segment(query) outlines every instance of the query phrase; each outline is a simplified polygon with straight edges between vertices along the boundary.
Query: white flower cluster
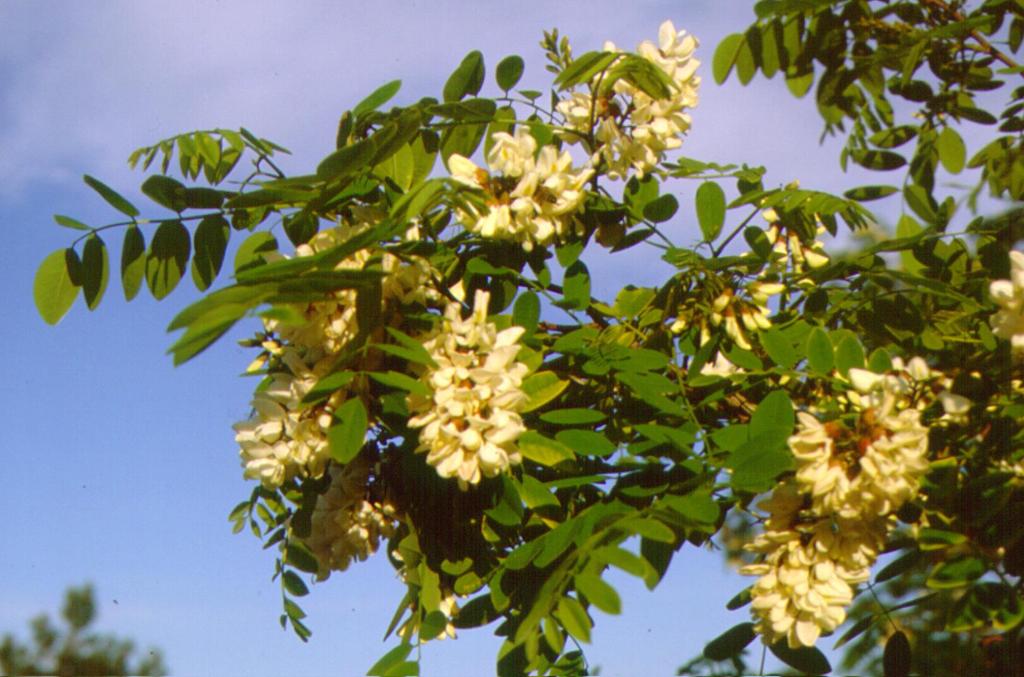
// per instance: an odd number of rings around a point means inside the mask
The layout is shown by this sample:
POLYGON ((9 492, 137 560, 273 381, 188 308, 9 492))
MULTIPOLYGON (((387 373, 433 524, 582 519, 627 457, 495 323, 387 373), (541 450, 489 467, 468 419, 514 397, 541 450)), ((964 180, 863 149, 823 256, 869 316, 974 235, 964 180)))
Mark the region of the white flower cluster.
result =
MULTIPOLYGON (((321 357, 338 353, 358 332, 356 321, 356 290, 343 289, 334 292, 327 298, 306 304, 298 309, 304 321, 300 323, 284 323, 269 319, 265 324, 269 331, 276 331, 281 338, 304 350, 308 361, 315 361, 321 357)), ((390 253, 383 253, 380 263, 385 276, 382 280, 382 305, 419 303, 424 304, 439 297, 431 289, 430 281, 434 272, 426 260, 415 258, 405 261, 390 253)), ((318 233, 307 243, 296 247, 296 257, 307 257, 340 245, 367 229, 380 215, 365 209, 358 215, 364 219, 356 225, 345 224, 318 233)), ((361 270, 371 261, 371 252, 364 248, 335 265, 337 270, 361 270)), ((407 235, 406 239, 419 239, 414 227, 407 235)))
POLYGON ((258 480, 268 489, 276 488, 286 481, 295 477, 319 477, 323 472, 330 457, 326 433, 331 423, 331 412, 345 397, 340 393, 329 399, 327 405, 316 408, 303 408, 301 401, 319 379, 307 366, 294 349, 281 350, 281 361, 288 369, 272 373, 267 386, 256 393, 252 402, 254 413, 250 419, 234 425, 245 477, 258 480))
POLYGON ((998 337, 1010 341, 1013 358, 1018 361, 1024 360, 1024 252, 1010 251, 1010 279, 993 281, 990 286, 990 294, 1000 308, 992 317, 990 321, 994 334, 998 337))
MULTIPOLYGON (((624 80, 615 81, 611 96, 575 92, 557 104, 557 110, 565 117, 566 126, 576 131, 565 136, 570 141, 580 141, 593 130, 597 145, 591 160, 596 164, 604 160, 609 178, 625 178, 631 170, 640 178, 654 169, 664 157, 666 151, 681 147, 683 134, 690 128, 691 120, 686 110, 697 106, 700 79, 695 73, 700 62, 692 56, 698 43, 694 37, 676 29, 670 20, 660 25, 658 45, 645 41, 638 46, 637 53, 658 67, 674 83, 669 98, 655 99, 624 80), (615 101, 615 95, 622 98, 621 102, 615 101)), ((603 46, 606 52, 620 52, 610 41, 603 46)))
POLYGON ((370 469, 369 462, 359 457, 344 466, 332 465, 329 471, 331 483, 327 491, 318 497, 311 517, 311 534, 304 541, 316 557, 320 566, 317 577, 320 581, 328 578, 332 570, 345 571, 353 560, 362 561, 377 551, 381 538, 387 539, 393 535, 396 527, 395 508, 387 502, 372 502, 365 496, 370 469))
MULTIPOLYGON (((272 319, 264 321, 267 332, 275 332, 280 339, 263 341, 264 352, 249 368, 254 371, 261 368, 272 355, 281 367, 269 374, 267 386, 256 393, 252 402, 253 414, 248 420, 237 423, 234 427, 246 478, 257 479, 266 487, 272 489, 295 477, 318 477, 324 473, 329 457, 327 431, 332 423, 332 413, 349 395, 344 391, 335 392, 325 403, 312 407, 303 404, 302 399, 333 366, 333 358, 357 333, 355 314, 355 290, 338 290, 323 300, 308 303, 296 309, 303 319, 302 323, 286 323, 272 319)), ((386 307, 415 302, 424 303, 436 297, 429 284, 432 274, 428 262, 417 259, 407 263, 386 252, 380 263, 386 274, 382 282, 382 303, 386 307)), ((342 243, 368 227, 365 222, 357 226, 343 225, 320 233, 296 249, 296 256, 310 256, 342 243)), ((365 249, 340 262, 337 269, 362 269, 371 259, 365 249)))
POLYGON ((492 477, 521 462, 521 456, 515 442, 525 430, 519 411, 527 397, 520 387, 529 367, 515 359, 519 349, 518 341, 524 330, 520 327, 510 327, 499 332, 494 324, 487 320, 489 293, 477 290, 472 315, 463 320, 459 303, 447 307, 440 332, 424 344, 436 365, 427 368, 421 379, 431 391, 429 396, 414 394, 409 395, 410 427, 421 428, 418 451, 427 451, 427 462, 434 466, 441 477, 456 477, 461 489, 480 482, 482 476, 492 477))
POLYGON ((467 158, 456 153, 447 161, 453 178, 470 187, 483 190, 486 195, 486 210, 470 204, 458 215, 466 228, 485 237, 517 241, 528 252, 536 245, 550 245, 572 233, 572 214, 579 209, 585 196, 584 186, 593 174, 593 169, 574 170, 569 151, 559 152, 554 146, 546 145, 537 153, 537 143, 526 127, 519 127, 514 136, 504 132, 493 133, 494 144, 487 156, 488 165, 495 176, 480 168, 467 158))
POLYGON ((767 644, 785 639, 790 647, 812 646, 823 632, 831 632, 843 622, 855 585, 868 579, 869 570, 894 523, 893 513, 917 495, 920 479, 928 468, 928 428, 920 422, 922 402, 934 396, 926 382, 943 378, 919 358, 913 358, 905 368, 901 360, 894 360, 894 371, 884 375, 851 368, 850 379, 856 389, 846 396, 859 415, 853 431, 836 422, 822 423, 811 413, 799 412, 797 431, 787 440, 796 462, 795 476, 775 489, 771 497, 758 505, 769 513, 764 533, 746 548, 763 555, 762 561, 742 568, 742 573, 761 576, 752 589, 752 609, 756 619, 756 628, 767 644))

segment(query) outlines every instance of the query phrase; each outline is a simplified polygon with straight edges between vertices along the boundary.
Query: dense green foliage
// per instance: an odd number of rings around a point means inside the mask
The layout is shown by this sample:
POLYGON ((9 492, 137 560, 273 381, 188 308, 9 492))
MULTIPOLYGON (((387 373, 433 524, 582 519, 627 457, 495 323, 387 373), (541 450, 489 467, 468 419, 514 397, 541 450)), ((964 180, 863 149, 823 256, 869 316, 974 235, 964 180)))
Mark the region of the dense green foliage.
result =
POLYGON ((766 0, 755 5, 756 23, 719 43, 710 67, 716 81, 782 76, 795 97, 813 93, 827 134, 846 136, 840 160, 884 173, 888 181, 833 195, 796 184, 765 186, 764 169, 678 155, 697 91, 691 42, 664 25, 659 45, 578 54, 554 30, 542 41, 553 78, 551 94, 516 89, 525 61, 510 55, 489 72, 480 53, 471 52, 450 76, 441 96, 385 110, 401 83, 389 82, 341 116, 335 149, 305 175, 285 176, 274 160, 285 149, 244 129, 193 131, 135 151, 130 164, 161 169, 143 182, 142 193, 172 215, 152 219, 92 176, 85 182, 126 219, 96 228, 62 215, 56 223, 83 232, 72 245, 44 259, 34 291, 43 319, 56 323, 81 291, 90 310, 99 304, 111 273, 105 237, 121 228, 120 280, 127 300, 145 288, 163 299, 188 275, 205 296, 172 320, 174 362, 188 361, 246 318, 261 318, 252 371, 265 374, 252 419, 237 426, 247 476, 262 482, 230 515, 276 550, 286 626, 309 636, 297 599, 310 593, 302 572, 323 578, 376 551, 380 540, 408 588, 390 627, 401 639, 370 674, 418 674, 413 646, 456 629, 490 625, 506 640, 497 659, 500 674, 581 674, 596 612, 618 614, 623 603, 603 574, 614 566, 655 588, 677 553, 745 533, 747 572, 762 577, 729 606, 754 605, 755 623, 741 623, 710 643, 701 667, 739 675, 744 648, 760 633, 776 657, 809 674, 831 669, 814 643, 837 630, 864 670, 934 675, 932 645, 972 651, 1020 644, 1024 558, 1024 450, 1019 271, 1010 252, 1022 235, 1024 72, 1015 60, 1024 32, 1020 2, 766 0), (626 285, 611 299, 593 298, 589 267, 595 251, 659 254, 676 272, 656 287, 626 285), (831 257, 817 237, 849 229, 869 236, 868 245, 831 257), (895 236, 883 231, 865 202, 902 201, 895 236), (211 291, 237 238, 231 283, 211 291), (785 583, 801 556, 814 578, 785 583), (696 183, 692 205, 680 204, 681 186, 696 183), (896 559, 864 581, 882 552, 896 559), (482 149, 489 170, 468 159, 482 149), (964 140, 987 134, 977 149, 964 140))

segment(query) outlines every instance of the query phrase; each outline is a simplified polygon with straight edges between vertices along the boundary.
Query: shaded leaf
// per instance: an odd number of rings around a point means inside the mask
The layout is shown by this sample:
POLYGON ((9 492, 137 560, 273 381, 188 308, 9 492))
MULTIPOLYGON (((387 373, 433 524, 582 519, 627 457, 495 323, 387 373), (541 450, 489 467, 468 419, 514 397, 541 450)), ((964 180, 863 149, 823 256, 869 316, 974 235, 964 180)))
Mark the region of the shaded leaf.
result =
POLYGON ((480 51, 475 50, 466 55, 460 64, 447 80, 443 90, 443 98, 445 102, 457 101, 468 95, 476 95, 480 90, 483 84, 485 76, 485 70, 483 56, 480 51))
POLYGON ((145 253, 146 247, 144 237, 140 229, 133 225, 126 230, 122 246, 120 267, 122 283, 125 298, 128 302, 136 296, 141 287, 145 271, 145 253))
POLYGON ((84 182, 92 188, 109 204, 121 213, 133 218, 140 214, 138 209, 121 195, 97 179, 88 175, 83 175, 84 182))
POLYGON ((105 244, 99 236, 92 234, 86 239, 83 251, 81 266, 82 276, 81 280, 83 293, 87 306, 91 310, 98 306, 105 292, 109 277, 109 255, 105 244))
POLYGON ((831 665, 822 652, 815 647, 802 647, 795 649, 790 648, 784 641, 768 646, 771 653, 788 665, 807 674, 816 675, 826 674, 831 671, 831 665))
POLYGON ((167 296, 178 284, 183 274, 191 252, 191 242, 188 230, 180 221, 166 221, 160 225, 154 234, 149 250, 146 255, 145 274, 147 285, 155 299, 160 300, 167 296))
POLYGON ((519 55, 511 55, 502 60, 498 65, 496 69, 496 80, 499 87, 507 92, 513 88, 519 81, 524 71, 524 60, 519 55))
POLYGON ((739 654, 743 649, 753 641, 756 636, 753 622, 743 622, 734 626, 709 642, 703 649, 703 656, 709 660, 718 661, 724 661, 739 654))

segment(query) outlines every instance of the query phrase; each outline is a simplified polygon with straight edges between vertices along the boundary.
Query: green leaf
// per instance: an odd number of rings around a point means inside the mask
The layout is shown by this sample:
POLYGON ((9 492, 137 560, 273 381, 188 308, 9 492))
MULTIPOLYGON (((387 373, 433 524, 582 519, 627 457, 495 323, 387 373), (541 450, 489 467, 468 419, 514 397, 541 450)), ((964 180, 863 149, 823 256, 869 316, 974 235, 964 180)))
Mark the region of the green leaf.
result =
POLYGON ((297 597, 308 595, 309 590, 306 584, 297 573, 287 569, 282 575, 282 582, 285 589, 291 594, 297 597))
POLYGON ((815 327, 808 335, 806 345, 806 352, 809 365, 813 370, 823 374, 829 374, 835 365, 833 347, 826 331, 819 327, 815 327))
POLYGON ((401 80, 393 80, 383 85, 375 90, 369 95, 357 104, 352 110, 352 116, 358 117, 366 113, 376 110, 382 105, 394 97, 400 89, 401 85, 401 80))
POLYGON ((793 456, 783 444, 776 443, 772 446, 766 446, 763 442, 752 440, 745 443, 727 458, 726 464, 732 468, 730 483, 736 490, 757 493, 769 490, 774 484, 777 477, 783 472, 793 468, 793 456))
POLYGON ((148 287, 156 300, 162 300, 177 286, 187 265, 191 251, 190 233, 180 221, 166 221, 160 225, 154 234, 145 262, 145 276, 148 287))
POLYGON ((480 51, 475 50, 466 55, 460 64, 448 79, 443 90, 443 98, 444 102, 458 101, 468 95, 476 95, 480 90, 483 84, 485 76, 485 69, 483 56, 480 51))
POLYGON ((784 441, 791 435, 795 422, 795 416, 792 403, 787 393, 783 390, 776 390, 769 393, 762 401, 752 415, 749 425, 750 440, 764 443, 769 440, 784 441))
POLYGON ((786 80, 786 84, 792 95, 798 98, 802 98, 810 89, 814 81, 814 70, 808 72, 791 75, 787 75, 786 80))
POLYGON ((536 328, 539 321, 541 311, 539 298, 535 292, 527 291, 518 296, 514 305, 512 318, 514 323, 526 329, 526 335, 532 334, 536 328))
POLYGON ((591 282, 588 269, 582 261, 577 260, 566 269, 563 284, 563 294, 565 303, 570 307, 582 310, 587 308, 590 303, 591 282))
POLYGON ((964 169, 966 158, 966 147, 962 138, 953 127, 946 126, 938 136, 936 143, 936 149, 942 166, 951 174, 957 174, 964 169))
POLYGON ((33 295, 36 307, 41 316, 48 324, 55 325, 67 312, 75 301, 79 291, 79 285, 74 281, 79 279, 80 260, 72 248, 56 250, 43 260, 36 273, 33 285, 33 295))
MULTIPOLYGON (((301 571, 308 573, 317 573, 319 570, 319 565, 317 559, 306 546, 294 540, 290 540, 285 549, 285 563, 295 567, 301 571)), ((304 614, 298 616, 300 619, 304 614)))
POLYGON ((592 456, 608 456, 616 450, 616 446, 602 434, 591 430, 569 429, 560 431, 555 435, 555 439, 569 447, 578 454, 592 456))
POLYGON ((125 232, 121 255, 121 278, 125 298, 128 302, 136 296, 141 287, 145 271, 145 253, 146 247, 144 237, 140 229, 133 224, 125 232))
POLYGON ((644 218, 655 223, 660 223, 668 221, 674 216, 678 209, 678 201, 673 194, 664 194, 646 203, 643 208, 643 214, 644 218))
POLYGON ((735 610, 743 607, 751 603, 752 599, 751 592, 753 586, 749 586, 736 594, 727 602, 726 607, 729 610, 735 610))
POLYGON ((909 677, 911 668, 911 648, 906 635, 898 630, 887 639, 883 655, 883 665, 884 677, 909 677))
POLYGON ((946 626, 947 630, 953 632, 965 632, 985 627, 991 627, 1001 631, 1006 631, 1016 627, 1024 620, 1024 608, 1016 591, 1006 583, 987 581, 975 584, 952 606, 946 626))
MULTIPOLYGON (((317 177, 324 180, 331 180, 356 173, 369 167, 375 158, 378 148, 374 136, 371 136, 340 148, 329 155, 320 162, 316 170, 317 177)), ((231 206, 237 206, 237 198, 231 202, 231 206)))
POLYGON ((963 587, 984 574, 987 569, 985 562, 979 558, 963 555, 950 560, 939 562, 931 571, 926 582, 927 587, 934 589, 949 589, 963 587))
POLYGON ((185 207, 193 209, 219 209, 223 204, 225 200, 225 194, 221 191, 205 187, 190 187, 185 189, 184 196, 185 207))
POLYGON ((790 648, 785 640, 769 646, 771 653, 788 665, 805 673, 816 675, 827 674, 832 670, 830 663, 821 651, 815 647, 802 647, 795 649, 790 648))
POLYGON ((845 632, 833 646, 833 650, 839 649, 853 639, 862 634, 877 620, 877 617, 871 615, 860 618, 847 632, 845 632))
POLYGON ((714 79, 717 84, 722 84, 727 78, 735 63, 741 47, 745 41, 744 35, 738 34, 731 34, 722 39, 718 45, 713 56, 712 69, 714 79))
POLYGON ((85 241, 82 258, 82 288, 87 307, 91 310, 96 308, 99 304, 107 287, 109 276, 109 256, 105 243, 96 234, 92 234, 85 241))
POLYGON ((605 69, 621 57, 618 53, 595 51, 591 51, 576 57, 570 65, 555 78, 553 84, 563 90, 588 81, 595 75, 605 69))
POLYGON ((157 203, 176 212, 180 212, 186 208, 186 189, 184 185, 171 177, 160 175, 154 175, 147 178, 141 187, 141 191, 157 203))
POLYGON ((386 372, 370 372, 369 375, 372 379, 386 386, 426 396, 431 396, 431 389, 424 383, 407 375, 394 371, 386 372))
POLYGON ((608 614, 617 615, 621 613, 621 600, 616 590, 598 575, 588 572, 584 572, 574 576, 574 583, 577 591, 583 595, 592 605, 608 614))
POLYGON ((560 505, 558 500, 544 484, 530 475, 524 474, 518 487, 520 495, 527 507, 534 510, 541 507, 552 506, 557 507, 560 505))
POLYGON ((67 216, 59 214, 55 214, 53 217, 54 221, 59 225, 72 229, 86 231, 91 230, 91 227, 77 220, 67 216))
POLYGON ((917 136, 918 130, 917 126, 905 125, 901 125, 879 131, 868 138, 868 142, 877 147, 887 149, 898 147, 902 145, 917 136))
POLYGON ((332 394, 348 385, 355 378, 355 373, 347 371, 340 371, 329 374, 318 380, 311 390, 303 397, 302 402, 305 404, 319 401, 327 398, 332 394))
POLYGON ((619 526, 635 535, 639 535, 645 539, 661 543, 670 544, 674 544, 678 541, 675 532, 669 527, 657 519, 638 517, 634 517, 620 521, 619 526))
POLYGON ((710 243, 714 241, 720 233, 724 224, 726 209, 726 198, 723 190, 715 181, 705 181, 697 188, 695 202, 698 221, 705 241, 710 243))
POLYGON ((519 82, 524 70, 524 60, 519 55, 511 55, 502 60, 498 65, 496 69, 496 78, 498 86, 506 92, 510 90, 519 82))
MULTIPOLYGON (((431 367, 437 366, 433 359, 421 342, 411 337, 397 329, 390 327, 386 327, 387 333, 405 349, 404 357, 415 363, 431 367)), ((378 346, 382 348, 393 347, 385 344, 378 346)))
POLYGON ((869 186, 863 186, 848 190, 843 194, 846 198, 862 202, 870 201, 880 199, 888 196, 899 191, 898 187, 886 185, 873 185, 869 186))
POLYGON ((546 437, 534 431, 527 431, 519 439, 517 444, 523 456, 541 465, 548 467, 553 467, 564 461, 575 459, 574 451, 564 444, 546 437))
POLYGON ((936 211, 937 206, 929 191, 919 185, 911 184, 904 187, 904 199, 913 211, 926 222, 934 222, 938 219, 936 211))
POLYGON ((758 335, 762 346, 776 364, 786 369, 790 369, 800 360, 800 356, 794 348, 784 333, 774 327, 769 329, 760 331, 758 335))
POLYGON ((580 425, 597 423, 602 421, 607 417, 604 413, 593 409, 575 408, 569 408, 565 409, 559 409, 546 412, 540 415, 540 419, 545 422, 555 425, 580 425))
POLYGON ((335 422, 328 431, 328 440, 332 459, 342 464, 346 464, 358 455, 364 443, 368 425, 368 415, 360 397, 353 397, 345 402, 335 413, 335 422))
POLYGON ((556 609, 553 614, 565 630, 579 641, 586 643, 590 642, 590 632, 592 624, 586 611, 580 603, 574 597, 564 596, 559 599, 556 609))
POLYGON ((278 244, 276 238, 268 231, 258 231, 253 233, 243 241, 236 252, 234 260, 234 269, 236 274, 265 263, 264 253, 274 252, 278 251, 278 244))
POLYGON ((368 670, 367 675, 370 677, 389 677, 393 669, 404 664, 406 659, 412 651, 413 644, 404 642, 390 650, 382 657, 368 670))
POLYGON ((88 175, 83 175, 84 182, 92 188, 109 204, 121 213, 133 218, 140 214, 139 210, 127 200, 115 191, 97 179, 88 175))
POLYGON ((858 164, 865 168, 878 171, 887 171, 896 169, 906 164, 906 159, 897 153, 885 151, 859 149, 851 152, 850 157, 858 164))
MULTIPOLYGON (((908 214, 902 214, 899 219, 896 225, 896 238, 903 238, 913 237, 922 231, 922 227, 913 217, 908 214)), ((900 250, 900 256, 904 269, 908 272, 914 274, 919 274, 925 267, 914 255, 912 250, 900 250)))
POLYGON ((201 291, 207 290, 221 270, 231 230, 228 221, 220 214, 213 214, 203 218, 197 227, 193 237, 194 253, 191 268, 193 280, 197 288, 201 291))
POLYGON ((754 640, 756 636, 753 622, 743 622, 734 626, 709 642, 703 649, 703 657, 713 661, 724 661, 740 654, 742 650, 754 640))
POLYGON ((926 527, 919 530, 918 541, 920 550, 935 550, 955 546, 960 544, 966 542, 967 538, 964 534, 958 532, 926 527))
POLYGON ((859 341, 854 336, 847 336, 841 339, 835 350, 835 367, 841 374, 845 376, 850 368, 864 368, 866 358, 864 350, 859 341))

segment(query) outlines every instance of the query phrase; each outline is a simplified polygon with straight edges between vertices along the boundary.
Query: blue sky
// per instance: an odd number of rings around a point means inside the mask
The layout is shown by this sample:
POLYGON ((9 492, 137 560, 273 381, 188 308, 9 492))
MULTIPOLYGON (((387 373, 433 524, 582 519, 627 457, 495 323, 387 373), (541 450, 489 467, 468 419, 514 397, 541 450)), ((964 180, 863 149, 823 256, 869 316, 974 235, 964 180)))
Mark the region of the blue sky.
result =
MULTIPOLYGON (((5 433, 0 509, 9 521, 1 546, 0 631, 23 631, 28 618, 40 611, 56 612, 65 586, 92 580, 100 596, 100 627, 162 647, 175 675, 361 675, 388 647, 379 641, 403 590, 382 556, 315 586, 305 606, 314 635, 308 646, 278 628, 279 588, 269 580, 274 560, 252 536, 231 534, 226 514, 252 487, 242 480, 231 424, 246 417, 253 381, 237 377, 252 356, 228 341, 177 370, 164 353, 171 339, 163 330, 170 318, 197 295, 186 283, 161 304, 143 296, 125 304, 116 280, 94 314, 79 302, 57 327, 47 327, 35 313, 30 295, 37 262, 76 235, 52 224, 52 213, 68 214, 96 226, 114 218, 113 213, 79 178, 87 173, 101 178, 141 206, 147 204, 124 160, 133 148, 191 128, 244 126, 295 151, 284 168, 302 174, 332 148, 338 115, 386 80, 404 80, 398 103, 436 94, 466 51, 479 47, 490 67, 513 52, 527 58, 526 85, 544 85, 541 30, 557 25, 580 53, 610 39, 625 49, 656 36, 659 23, 668 17, 700 38, 704 85, 684 153, 704 160, 769 164, 769 185, 800 178, 806 187, 832 189, 877 181, 839 174, 835 145, 817 146, 820 124, 811 101, 794 102, 780 82, 715 86, 708 68, 716 41, 750 22, 749 3, 740 1, 503 3, 405 2, 124 2, 68 3, 10 0, 0 5, 5 36, 0 45, 0 222, 5 241, 0 260, 6 343, 13 351, 0 401, 5 433)), ((687 547, 655 594, 620 578, 625 613, 613 618, 599 613, 590 660, 607 675, 670 674, 717 633, 748 617, 723 606, 746 582, 725 569, 718 556, 687 547)), ((423 675, 469 675, 490 673, 498 642, 486 628, 423 648, 423 675)), ((605 294, 627 283, 658 281, 654 251, 594 265, 605 294)), ((691 185, 680 185, 681 212, 668 228, 680 243, 697 241, 691 185)))

